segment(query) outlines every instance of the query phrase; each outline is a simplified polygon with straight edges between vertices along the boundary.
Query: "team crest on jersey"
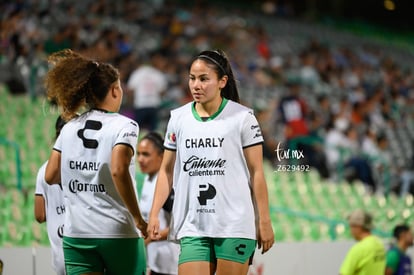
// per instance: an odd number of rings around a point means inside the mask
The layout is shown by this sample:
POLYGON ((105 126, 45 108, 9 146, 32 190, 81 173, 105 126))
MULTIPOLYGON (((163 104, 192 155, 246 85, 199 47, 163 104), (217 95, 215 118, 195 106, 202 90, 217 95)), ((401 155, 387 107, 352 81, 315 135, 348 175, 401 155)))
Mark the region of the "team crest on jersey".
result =
POLYGON ((176 137, 175 133, 168 133, 167 137, 169 142, 171 143, 175 143, 176 141, 176 137))

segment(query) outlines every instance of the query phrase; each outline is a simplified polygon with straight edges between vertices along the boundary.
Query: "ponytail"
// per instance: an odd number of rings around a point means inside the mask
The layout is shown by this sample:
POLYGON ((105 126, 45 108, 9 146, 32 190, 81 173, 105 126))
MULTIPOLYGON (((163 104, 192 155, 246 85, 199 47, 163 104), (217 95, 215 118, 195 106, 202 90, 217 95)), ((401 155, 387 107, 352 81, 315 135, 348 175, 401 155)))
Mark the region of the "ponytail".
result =
POLYGON ((103 101, 111 86, 115 81, 119 79, 119 72, 112 65, 105 63, 100 63, 86 58, 79 54, 74 52, 70 49, 66 49, 53 54, 49 56, 48 60, 52 67, 47 74, 45 78, 45 85, 49 100, 54 101, 62 108, 62 116, 66 121, 74 117, 79 108, 84 107, 94 108, 99 103, 103 101))

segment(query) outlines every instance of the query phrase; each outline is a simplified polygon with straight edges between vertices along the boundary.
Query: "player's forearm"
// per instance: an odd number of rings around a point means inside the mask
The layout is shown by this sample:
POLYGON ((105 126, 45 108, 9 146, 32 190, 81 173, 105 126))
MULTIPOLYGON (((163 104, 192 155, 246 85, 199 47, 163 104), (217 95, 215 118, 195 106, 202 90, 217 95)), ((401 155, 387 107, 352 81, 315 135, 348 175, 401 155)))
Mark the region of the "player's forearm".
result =
POLYGON ((261 172, 255 172, 252 178, 253 192, 258 212, 259 220, 260 223, 268 223, 270 222, 270 218, 269 203, 267 186, 265 181, 264 174, 261 172))
POLYGON ((140 211, 138 206, 138 202, 136 196, 131 177, 127 168, 122 169, 115 169, 112 171, 112 175, 115 186, 119 194, 125 205, 131 214, 134 218, 136 222, 140 222, 144 220, 143 219, 140 211))
POLYGON ((35 197, 34 212, 35 218, 37 222, 42 223, 46 221, 46 214, 44 197, 40 195, 36 195, 35 197))
POLYGON ((158 175, 155 192, 154 195, 153 202, 150 214, 150 216, 158 216, 160 210, 169 196, 172 186, 172 182, 170 181, 171 175, 166 171, 160 170, 158 175))
POLYGON ((160 231, 160 233, 161 236, 160 240, 167 240, 168 235, 169 231, 169 228, 166 228, 160 231))
POLYGON ((44 179, 49 185, 52 184, 57 184, 61 182, 60 163, 60 152, 53 150, 50 156, 45 170, 45 174, 44 179))
POLYGON ((164 153, 163 160, 160 167, 157 180, 152 206, 150 214, 150 218, 157 218, 161 208, 162 208, 170 193, 172 188, 173 175, 175 160, 176 153, 172 151, 166 150, 164 153))

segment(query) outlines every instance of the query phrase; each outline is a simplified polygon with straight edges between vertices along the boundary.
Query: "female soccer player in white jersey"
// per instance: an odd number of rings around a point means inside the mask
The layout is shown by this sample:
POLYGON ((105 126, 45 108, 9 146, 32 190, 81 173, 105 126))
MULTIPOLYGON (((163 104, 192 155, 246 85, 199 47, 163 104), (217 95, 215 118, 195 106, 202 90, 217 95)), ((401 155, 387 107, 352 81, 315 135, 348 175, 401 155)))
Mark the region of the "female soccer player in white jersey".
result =
MULTIPOLYGON (((34 212, 36 220, 40 223, 46 222, 47 227, 47 231, 52 253, 52 266, 57 275, 65 275, 65 268, 62 244, 62 238, 64 221, 65 207, 63 200, 63 194, 61 184, 48 185, 44 179, 47 162, 45 162, 39 169, 37 174, 35 190, 34 212)), ((61 130, 65 123, 65 121, 59 116, 56 121, 55 126, 56 139, 59 135, 61 130)))
MULTIPOLYGON (((147 265, 151 272, 147 275, 168 275, 177 274, 179 248, 179 244, 167 240, 167 236, 169 231, 169 224, 171 217, 171 213, 173 202, 173 193, 159 212, 160 232, 161 238, 158 240, 145 239, 147 246, 147 265)), ((137 152, 137 159, 141 172, 146 174, 141 192, 141 197, 139 202, 142 214, 145 220, 148 220, 150 210, 152 205, 157 177, 163 156, 164 149, 163 144, 163 137, 159 134, 155 132, 150 132, 141 139, 138 145, 137 152)))
POLYGON ((110 64, 92 61, 70 50, 65 50, 49 56, 49 60, 53 66, 46 76, 45 82, 49 98, 56 101, 62 110, 62 116, 68 120, 55 144, 46 167, 45 180, 50 184, 61 182, 63 189, 66 212, 63 235, 63 244, 67 275, 78 274, 96 275, 101 274, 144 274, 146 267, 144 241, 139 231, 146 235, 146 223, 143 219, 138 206, 135 179, 135 152, 139 130, 136 122, 117 113, 121 104, 123 93, 120 83, 119 72, 110 64), (76 112, 83 106, 88 110, 75 118, 76 112))
POLYGON ((239 98, 235 80, 228 59, 222 51, 204 51, 199 54, 191 64, 189 76, 189 85, 194 101, 172 111, 168 125, 164 145, 166 149, 158 176, 155 196, 150 215, 148 231, 151 238, 158 238, 160 233, 158 214, 173 187, 175 194, 169 238, 180 241, 181 250, 179 258, 179 274, 190 274, 195 275, 206 274, 247 274, 249 259, 254 253, 256 243, 263 253, 269 250, 275 241, 269 213, 268 196, 262 164, 262 146, 263 140, 260 128, 252 110, 239 104, 239 98))

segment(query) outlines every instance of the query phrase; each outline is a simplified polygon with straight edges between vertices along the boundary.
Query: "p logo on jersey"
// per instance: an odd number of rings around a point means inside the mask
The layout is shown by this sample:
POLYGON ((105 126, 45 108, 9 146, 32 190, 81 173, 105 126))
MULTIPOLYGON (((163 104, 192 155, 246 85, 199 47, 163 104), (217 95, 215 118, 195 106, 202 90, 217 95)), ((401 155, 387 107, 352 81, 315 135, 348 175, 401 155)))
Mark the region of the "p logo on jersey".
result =
POLYGON ((216 195, 216 190, 214 186, 210 184, 206 185, 207 184, 202 184, 200 185, 199 186, 200 190, 198 198, 199 203, 204 206, 207 205, 207 200, 213 199, 216 195))

